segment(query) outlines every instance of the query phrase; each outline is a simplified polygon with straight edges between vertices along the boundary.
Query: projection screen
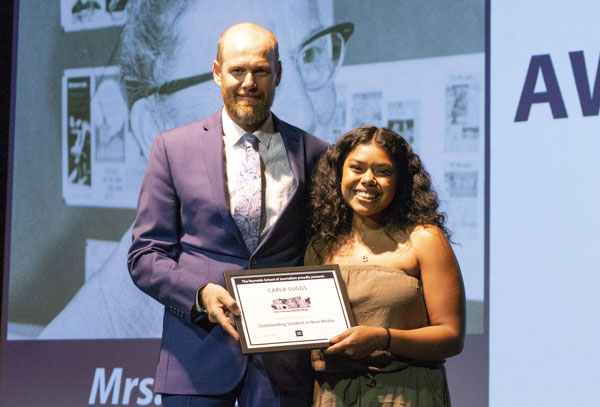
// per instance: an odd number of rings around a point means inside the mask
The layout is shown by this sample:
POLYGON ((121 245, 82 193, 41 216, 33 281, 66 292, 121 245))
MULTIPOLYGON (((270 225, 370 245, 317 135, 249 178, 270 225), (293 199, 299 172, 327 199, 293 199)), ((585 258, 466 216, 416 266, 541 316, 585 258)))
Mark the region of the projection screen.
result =
POLYGON ((15 6, 12 125, 10 143, 2 303, 2 376, 0 404, 15 406, 54 405, 160 405, 160 397, 151 394, 161 332, 162 306, 136 288, 127 273, 126 260, 137 197, 149 150, 146 135, 209 116, 221 106, 220 91, 211 78, 160 96, 152 115, 137 108, 144 97, 143 88, 130 85, 122 62, 145 46, 147 60, 138 66, 139 78, 150 83, 160 78, 161 69, 175 61, 180 79, 210 73, 218 38, 224 29, 237 22, 252 21, 273 30, 279 39, 283 74, 272 111, 281 118, 307 130, 330 143, 349 130, 366 124, 390 128, 404 135, 423 160, 441 200, 465 282, 467 301, 467 338, 464 353, 447 361, 452 398, 456 405, 487 406, 487 341, 486 304, 488 212, 485 115, 485 1, 352 1, 332 0, 213 2, 198 0, 164 1, 161 14, 150 16, 131 15, 132 0, 61 0, 57 2, 19 2, 15 6), (316 85, 298 67, 311 37, 322 31, 338 32, 348 41, 343 63, 327 83, 316 85), (171 41, 160 45, 145 43, 146 37, 124 36, 126 25, 141 24, 140 33, 159 27, 171 41))

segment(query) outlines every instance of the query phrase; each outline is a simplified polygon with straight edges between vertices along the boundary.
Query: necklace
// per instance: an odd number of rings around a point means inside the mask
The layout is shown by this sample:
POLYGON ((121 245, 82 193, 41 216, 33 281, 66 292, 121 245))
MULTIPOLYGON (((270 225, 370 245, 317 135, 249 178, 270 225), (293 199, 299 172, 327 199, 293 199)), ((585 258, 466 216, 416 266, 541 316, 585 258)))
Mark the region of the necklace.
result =
MULTIPOLYGON (((381 237, 382 233, 378 233, 377 239, 376 239, 375 243, 371 246, 369 246, 370 250, 373 251, 374 251, 378 244, 381 237)), ((368 262, 369 260, 369 259, 368 255, 363 255, 362 257, 362 261, 364 262, 368 262)), ((363 238, 361 234, 361 237, 363 240, 364 243, 364 236, 363 238)), ((359 233, 360 235, 360 232, 359 233)))

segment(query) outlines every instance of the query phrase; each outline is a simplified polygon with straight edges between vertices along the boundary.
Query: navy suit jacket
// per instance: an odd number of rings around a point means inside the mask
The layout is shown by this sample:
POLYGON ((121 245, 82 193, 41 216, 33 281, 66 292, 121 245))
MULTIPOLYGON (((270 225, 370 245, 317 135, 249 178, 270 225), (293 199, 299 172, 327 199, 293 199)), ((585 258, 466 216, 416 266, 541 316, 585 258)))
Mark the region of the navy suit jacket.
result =
MULTIPOLYGON (((192 313, 198 288, 209 282, 224 285, 223 272, 228 270, 293 266, 301 265, 303 260, 308 197, 307 186, 314 165, 327 146, 325 142, 273 116, 275 128, 281 133, 291 168, 297 182, 297 188, 276 222, 264 237, 254 253, 250 253, 231 214, 226 192, 221 113, 221 109, 209 118, 160 133, 155 138, 140 193, 136 218, 133 228, 133 240, 128 256, 128 265, 134 284, 165 306, 161 347, 154 388, 155 392, 175 394, 223 394, 232 390, 244 375, 248 358, 241 353, 240 344, 223 331, 219 325, 210 323, 204 315, 196 316, 192 313)), ((308 373, 302 369, 310 368, 308 352, 285 352, 263 355, 265 366, 276 386, 286 390, 311 385, 312 381, 301 382, 308 373)))

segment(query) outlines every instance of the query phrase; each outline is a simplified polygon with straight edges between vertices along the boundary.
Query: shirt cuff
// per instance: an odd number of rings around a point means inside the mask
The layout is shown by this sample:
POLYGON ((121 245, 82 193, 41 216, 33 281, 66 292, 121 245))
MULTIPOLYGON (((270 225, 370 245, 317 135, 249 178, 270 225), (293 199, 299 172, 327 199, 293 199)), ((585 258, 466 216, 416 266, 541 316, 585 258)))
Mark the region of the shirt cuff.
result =
POLYGON ((200 296, 200 294, 201 290, 209 283, 207 283, 203 285, 197 290, 196 295, 194 307, 194 311, 205 314, 207 313, 207 309, 203 306, 200 296))

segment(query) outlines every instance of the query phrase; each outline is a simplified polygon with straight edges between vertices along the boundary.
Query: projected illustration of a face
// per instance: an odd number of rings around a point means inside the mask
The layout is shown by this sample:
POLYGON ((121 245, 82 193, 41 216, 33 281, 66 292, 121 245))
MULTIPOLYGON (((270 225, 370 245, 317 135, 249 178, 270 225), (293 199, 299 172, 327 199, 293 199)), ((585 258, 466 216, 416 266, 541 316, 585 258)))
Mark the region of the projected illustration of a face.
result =
POLYGON ((325 28, 319 18, 319 11, 314 1, 301 1, 285 2, 285 7, 277 0, 259 1, 252 0, 231 3, 198 1, 190 5, 186 13, 176 22, 177 43, 174 55, 166 69, 165 82, 169 88, 156 100, 150 116, 156 127, 145 131, 145 141, 141 139, 142 148, 147 156, 151 142, 150 137, 160 131, 207 117, 216 111, 222 104, 220 89, 213 81, 211 70, 216 54, 218 40, 223 31, 232 25, 244 21, 253 22, 273 31, 278 39, 282 73, 272 110, 281 119, 317 135, 332 118, 335 105, 335 94, 333 76, 344 55, 331 61, 332 48, 344 48, 344 39, 340 33, 332 32, 308 42, 312 36, 325 28))

